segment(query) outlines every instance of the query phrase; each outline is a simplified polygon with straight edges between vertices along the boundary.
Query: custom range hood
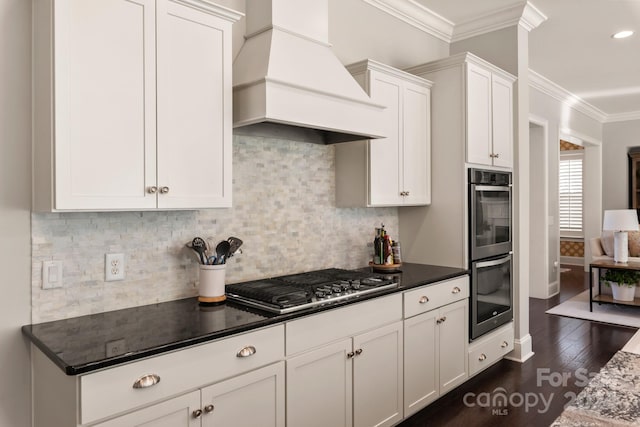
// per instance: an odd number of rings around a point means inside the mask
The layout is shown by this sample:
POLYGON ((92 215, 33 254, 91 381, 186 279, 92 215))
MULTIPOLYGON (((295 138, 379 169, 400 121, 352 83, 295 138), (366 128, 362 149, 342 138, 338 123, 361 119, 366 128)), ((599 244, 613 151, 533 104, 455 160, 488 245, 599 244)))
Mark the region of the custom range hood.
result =
POLYGON ((384 106, 373 102, 333 53, 328 42, 328 0, 246 0, 246 40, 233 64, 233 110, 234 134, 266 136, 320 143, 332 143, 384 137, 382 114, 384 106))

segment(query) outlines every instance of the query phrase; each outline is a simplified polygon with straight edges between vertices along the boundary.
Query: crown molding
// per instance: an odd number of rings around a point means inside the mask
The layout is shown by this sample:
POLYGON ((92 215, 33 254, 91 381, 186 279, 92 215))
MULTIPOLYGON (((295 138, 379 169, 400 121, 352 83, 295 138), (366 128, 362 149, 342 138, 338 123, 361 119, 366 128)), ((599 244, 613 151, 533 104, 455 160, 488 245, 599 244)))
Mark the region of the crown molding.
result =
POLYGON ((444 41, 450 44, 452 36, 454 24, 452 22, 412 0, 363 0, 364 2, 381 10, 388 14, 397 18, 408 24, 444 41))
POLYGON ((568 91, 530 68, 529 73, 529 78, 530 86, 578 111, 599 122, 603 123, 607 121, 608 115, 601 110, 585 101, 581 98, 568 91))
POLYGON ((632 111, 630 112, 610 114, 606 117, 605 123, 620 122, 625 121, 640 120, 640 111, 632 111))
POLYGON ((522 25, 527 31, 531 31, 547 19, 543 13, 529 2, 519 4, 496 10, 472 20, 456 24, 412 0, 362 0, 366 3, 406 23, 448 43, 462 40, 505 28, 518 25, 522 25))
POLYGON ((529 32, 536 28, 548 19, 546 15, 531 3, 527 1, 524 8, 519 24, 529 32))
POLYGON ((529 32, 537 27, 544 22, 547 18, 542 12, 529 2, 523 4, 518 4, 494 11, 487 14, 462 23, 456 24, 454 28, 453 42, 462 40, 513 26, 520 25, 529 32))

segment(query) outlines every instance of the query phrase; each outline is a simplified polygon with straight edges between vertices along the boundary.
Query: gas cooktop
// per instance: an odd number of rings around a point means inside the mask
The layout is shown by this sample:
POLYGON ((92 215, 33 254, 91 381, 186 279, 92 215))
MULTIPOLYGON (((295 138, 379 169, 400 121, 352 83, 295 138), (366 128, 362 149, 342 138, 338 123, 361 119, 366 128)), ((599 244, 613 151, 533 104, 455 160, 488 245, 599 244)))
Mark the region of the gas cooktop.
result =
POLYGON ((337 269, 326 269, 235 284, 225 286, 227 298, 242 304, 281 314, 297 311, 329 303, 337 302, 390 288, 397 287, 397 282, 390 276, 386 276, 360 271, 337 269))

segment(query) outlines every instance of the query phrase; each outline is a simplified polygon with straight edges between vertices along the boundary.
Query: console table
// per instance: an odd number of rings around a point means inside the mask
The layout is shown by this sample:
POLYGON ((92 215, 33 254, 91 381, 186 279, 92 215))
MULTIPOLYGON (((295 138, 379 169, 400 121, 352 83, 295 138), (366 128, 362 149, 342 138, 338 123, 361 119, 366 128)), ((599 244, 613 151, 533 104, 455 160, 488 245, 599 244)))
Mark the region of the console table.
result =
POLYGON ((589 282, 590 280, 589 293, 590 296, 589 303, 590 312, 592 312, 593 302, 609 304, 627 305, 640 307, 640 298, 636 298, 632 301, 621 301, 613 299, 612 295, 603 295, 601 291, 601 281, 598 280, 598 288, 599 294, 594 297, 593 294, 593 273, 594 269, 598 269, 598 279, 600 278, 600 269, 633 270, 640 271, 640 262, 616 263, 612 261, 604 260, 599 260, 590 263, 589 268, 589 282))

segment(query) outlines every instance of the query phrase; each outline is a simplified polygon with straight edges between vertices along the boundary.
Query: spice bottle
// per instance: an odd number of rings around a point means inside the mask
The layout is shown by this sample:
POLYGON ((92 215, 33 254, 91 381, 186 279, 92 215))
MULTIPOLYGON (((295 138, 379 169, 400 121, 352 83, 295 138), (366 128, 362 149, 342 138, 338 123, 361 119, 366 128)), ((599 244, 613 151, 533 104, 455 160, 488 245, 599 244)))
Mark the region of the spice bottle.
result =
POLYGON ((401 249, 400 242, 398 241, 393 241, 392 245, 393 259, 393 264, 400 264, 402 263, 401 254, 401 249))
POLYGON ((384 239, 384 263, 385 265, 389 265, 393 264, 393 256, 392 245, 391 240, 389 236, 385 234, 384 239))

